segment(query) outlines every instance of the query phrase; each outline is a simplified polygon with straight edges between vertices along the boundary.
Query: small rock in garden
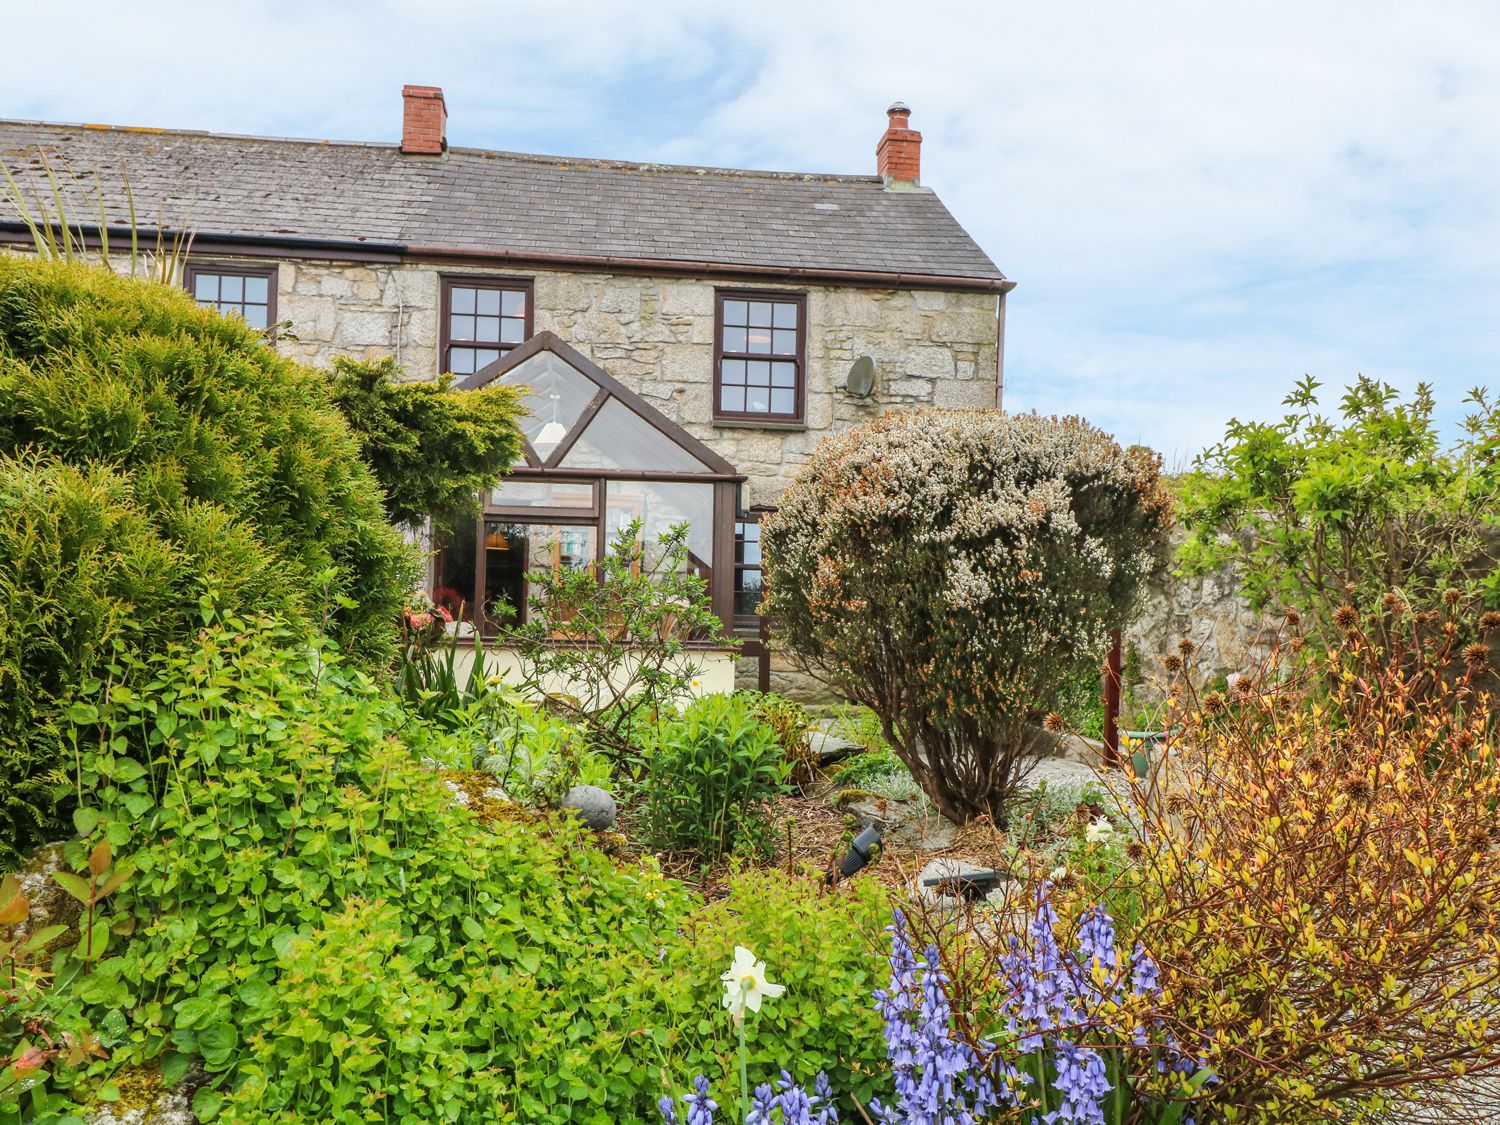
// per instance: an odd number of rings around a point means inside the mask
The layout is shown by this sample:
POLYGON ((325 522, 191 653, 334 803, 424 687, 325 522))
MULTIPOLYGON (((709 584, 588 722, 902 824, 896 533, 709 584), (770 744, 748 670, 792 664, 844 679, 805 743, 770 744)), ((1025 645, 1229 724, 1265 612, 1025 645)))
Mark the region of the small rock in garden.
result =
POLYGON ((825 767, 848 758, 855 754, 863 752, 863 747, 858 743, 831 735, 824 731, 814 729, 809 735, 809 747, 821 766, 825 767))
POLYGON ((579 785, 570 789, 560 803, 560 808, 574 810, 585 825, 596 830, 608 829, 615 823, 617 812, 616 802, 610 793, 600 787, 589 785, 579 785))
POLYGON ((941 851, 952 847, 957 841, 960 830, 958 825, 932 810, 922 808, 914 802, 911 811, 914 815, 903 817, 892 831, 891 838, 897 841, 907 843, 926 851, 941 851))
POLYGON ((932 860, 920 872, 912 889, 916 896, 928 902, 940 905, 957 903, 961 898, 956 889, 957 881, 963 876, 993 872, 993 868, 969 860, 944 857, 932 860), (928 885, 931 880, 939 880, 938 885, 928 885))
POLYGON ((883 829, 891 822, 888 813, 888 802, 870 796, 845 802, 839 802, 839 808, 848 816, 853 818, 856 831, 872 826, 883 829))

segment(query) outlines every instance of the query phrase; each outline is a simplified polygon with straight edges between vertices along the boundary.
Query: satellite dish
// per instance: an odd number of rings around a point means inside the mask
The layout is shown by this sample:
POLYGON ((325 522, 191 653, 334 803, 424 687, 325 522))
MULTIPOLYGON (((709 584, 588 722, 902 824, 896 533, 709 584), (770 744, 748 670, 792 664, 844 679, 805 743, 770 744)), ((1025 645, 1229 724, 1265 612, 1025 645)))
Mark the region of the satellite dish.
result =
POLYGON ((876 371, 875 362, 872 357, 866 355, 859 358, 853 363, 847 376, 845 389, 849 394, 861 398, 868 398, 874 392, 876 371))

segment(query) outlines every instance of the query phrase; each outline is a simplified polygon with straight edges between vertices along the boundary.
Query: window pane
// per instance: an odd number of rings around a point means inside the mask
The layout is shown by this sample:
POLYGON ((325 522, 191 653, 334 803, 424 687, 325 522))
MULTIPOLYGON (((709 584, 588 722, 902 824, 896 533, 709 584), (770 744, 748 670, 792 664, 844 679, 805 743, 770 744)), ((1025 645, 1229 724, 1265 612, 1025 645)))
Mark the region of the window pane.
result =
POLYGON ((762 576, 760 569, 745 569, 737 572, 735 581, 734 602, 734 612, 737 615, 751 616, 756 615, 761 596, 762 576))
POLYGON ((509 344, 520 343, 524 338, 524 320, 518 319, 506 318, 501 321, 500 338, 501 342, 509 344))
POLYGON ((746 352, 746 343, 747 337, 745 328, 725 327, 723 331, 723 351, 728 352, 746 352))
POLYGON ((526 295, 523 291, 505 290, 502 295, 502 303, 501 312, 508 317, 524 317, 525 313, 526 295))
POLYGON ((264 330, 267 326, 267 306, 250 304, 244 307, 244 318, 250 327, 264 330))
POLYGON ((454 286, 450 291, 452 306, 451 311, 455 313, 463 313, 472 314, 475 310, 476 291, 470 287, 454 286))
POLYGON ((475 295, 475 310, 478 314, 495 316, 500 314, 501 291, 490 289, 478 289, 475 295))
POLYGON ((532 481, 528 480, 507 480, 491 492, 490 501, 491 506, 504 507, 574 508, 589 512, 594 506, 594 489, 592 484, 586 483, 532 481))
POLYGON ((797 351, 797 335, 795 331, 785 330, 776 330, 773 335, 773 344, 772 349, 776 354, 789 355, 795 355, 797 351))
POLYGON ((474 349, 459 347, 450 348, 448 371, 455 375, 468 375, 473 373, 476 369, 474 365, 474 349))
POLYGON ((607 481, 605 527, 611 544, 618 533, 635 520, 641 520, 641 537, 648 565, 659 562, 662 556, 659 546, 660 537, 676 524, 687 523, 688 529, 689 569, 705 578, 710 577, 713 564, 713 486, 708 484, 664 482, 607 481))
POLYGON ((244 290, 244 281, 243 277, 232 275, 220 275, 220 300, 236 302, 243 300, 244 290))
POLYGON ((765 387, 770 385, 770 363, 766 361, 748 361, 746 365, 747 369, 747 383, 753 386, 765 387))
POLYGON ((218 275, 210 274, 199 274, 195 276, 194 287, 194 297, 201 302, 211 302, 217 300, 218 284, 218 275))
POLYGON ((729 325, 743 326, 748 323, 748 306, 745 301, 729 300, 724 303, 724 324, 729 325))
POLYGON ((769 391, 763 388, 749 387, 746 393, 746 412, 763 413, 768 412, 770 408, 769 391))
POLYGON ((753 326, 771 327, 772 319, 772 305, 768 302, 751 302, 749 306, 749 324, 753 326))
POLYGON ((726 359, 722 361, 722 374, 721 381, 727 385, 743 385, 746 377, 746 361, 742 360, 726 359))
POLYGON ((753 328, 748 331, 746 350, 753 354, 769 354, 771 350, 771 330, 753 328))
POLYGON ((477 521, 466 518, 437 537, 438 552, 434 568, 433 603, 449 610, 456 620, 472 620, 472 608, 476 595, 476 549, 477 521))
POLYGON ((498 317, 478 316, 474 318, 476 327, 474 339, 479 342, 496 343, 500 342, 500 321, 498 317))
POLYGON ((773 386, 779 387, 794 388, 796 380, 796 365, 791 363, 777 362, 771 364, 771 382, 773 386))
POLYGON ((618 400, 611 398, 588 425, 561 463, 563 467, 605 469, 656 470, 702 472, 708 470, 693 455, 618 400))
POLYGON ((261 276, 251 276, 244 279, 245 301, 264 304, 268 301, 268 278, 261 276))
POLYGON ((555 573, 583 570, 593 565, 596 557, 596 528, 589 526, 562 526, 524 523, 489 518, 485 523, 485 615, 491 627, 517 624, 530 618, 532 607, 528 604, 532 591, 525 575, 537 571, 555 573))
POLYGON ((471 315, 462 315, 454 314, 450 320, 450 338, 455 341, 471 341, 475 339, 475 317, 471 315))
POLYGON ((792 390, 773 389, 771 393, 771 412, 776 414, 791 415, 795 413, 795 394, 792 390))
POLYGON ((600 389, 593 381, 551 352, 542 351, 525 360, 505 374, 503 381, 509 385, 531 387, 531 393, 522 401, 532 413, 517 420, 521 430, 543 458, 559 444, 600 389), (538 442, 545 435, 545 442, 538 442))
POLYGON ((774 310, 774 324, 777 329, 795 329, 797 325, 798 305, 789 302, 776 304, 774 310))
POLYGON ((475 349, 473 353, 474 357, 474 368, 476 372, 501 357, 502 352, 494 349, 475 349))
POLYGON ((732 412, 744 412, 746 393, 744 388, 739 386, 724 386, 721 391, 721 410, 732 412))

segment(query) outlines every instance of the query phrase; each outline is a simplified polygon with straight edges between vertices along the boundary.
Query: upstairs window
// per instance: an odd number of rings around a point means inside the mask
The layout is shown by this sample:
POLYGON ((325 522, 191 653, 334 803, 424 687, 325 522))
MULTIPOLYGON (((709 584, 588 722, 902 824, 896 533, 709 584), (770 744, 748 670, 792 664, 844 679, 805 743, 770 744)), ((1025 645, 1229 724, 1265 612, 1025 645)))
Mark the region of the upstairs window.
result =
POLYGON ((264 330, 275 321, 276 271, 274 267, 265 268, 190 264, 186 268, 186 285, 199 306, 216 308, 223 315, 239 315, 251 329, 264 330))
POLYGON ((715 415, 717 419, 801 423, 805 396, 805 295, 752 291, 718 291, 716 304, 715 415))
POLYGON ((471 375, 500 358, 532 335, 532 283, 522 280, 499 280, 465 276, 442 278, 440 369, 461 378, 471 375))

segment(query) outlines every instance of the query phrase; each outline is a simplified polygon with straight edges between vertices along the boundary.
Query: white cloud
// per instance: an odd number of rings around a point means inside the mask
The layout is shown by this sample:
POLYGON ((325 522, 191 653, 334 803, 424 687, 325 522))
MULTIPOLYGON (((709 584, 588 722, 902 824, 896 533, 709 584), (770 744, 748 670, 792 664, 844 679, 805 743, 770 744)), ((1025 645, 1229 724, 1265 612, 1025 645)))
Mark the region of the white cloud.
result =
POLYGON ((1500 302, 1500 74, 1492 64, 1500 11, 1485 0, 1416 5, 1392 2, 1059 4, 701 3, 388 3, 318 3, 209 6, 83 3, 17 6, 3 21, 15 42, 46 43, 48 50, 9 52, 0 79, 0 114, 346 137, 394 137, 402 81, 440 83, 449 93, 455 142, 636 158, 848 171, 870 171, 885 104, 898 96, 914 106, 913 125, 924 132, 924 177, 1019 285, 1007 316, 1011 404, 1083 413, 1125 437, 1184 452, 1214 440, 1231 414, 1267 416, 1304 370, 1336 385, 1362 370, 1408 384, 1427 377, 1453 410, 1466 387, 1488 379, 1500 352, 1493 311, 1500 302))

